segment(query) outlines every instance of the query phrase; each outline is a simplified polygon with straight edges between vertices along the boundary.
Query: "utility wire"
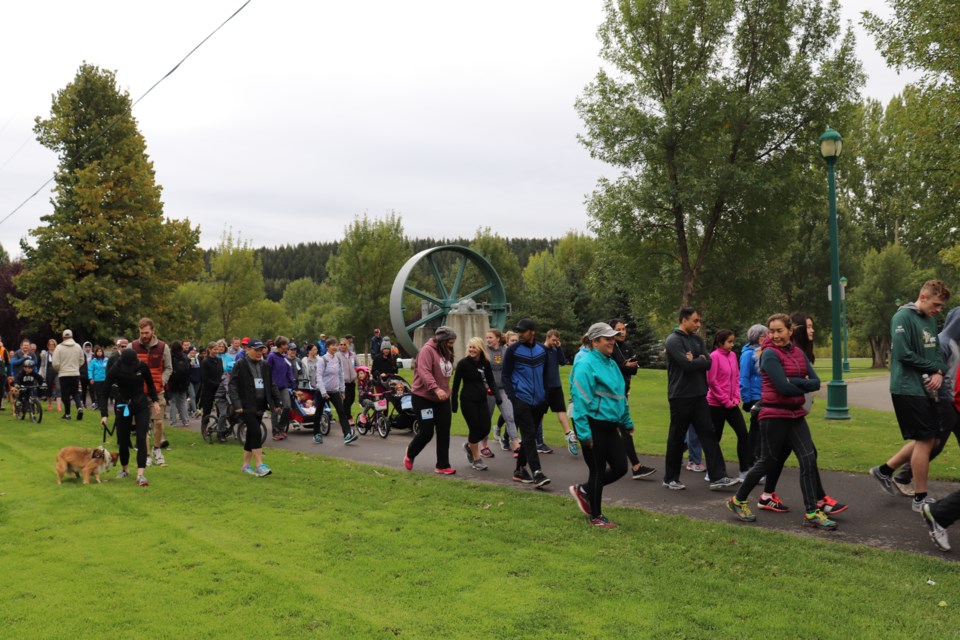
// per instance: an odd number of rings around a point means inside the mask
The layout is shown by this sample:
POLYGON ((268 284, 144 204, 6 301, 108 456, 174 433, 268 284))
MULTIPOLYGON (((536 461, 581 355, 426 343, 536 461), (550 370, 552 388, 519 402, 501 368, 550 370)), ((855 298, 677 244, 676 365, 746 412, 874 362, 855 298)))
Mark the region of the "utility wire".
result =
MULTIPOLYGON (((253 0, 246 0, 239 8, 184 56, 179 62, 157 81, 142 95, 132 103, 131 108, 136 105, 148 95, 162 82, 171 75, 199 48, 246 7, 253 0)), ((100 133, 87 143, 78 153, 73 163, 77 162, 90 147, 114 127, 124 115, 119 113, 100 133)), ((5 222, 36 196, 55 179, 56 174, 54 174, 29 196, 8 214, 0 220, 0 226, 5 222)))

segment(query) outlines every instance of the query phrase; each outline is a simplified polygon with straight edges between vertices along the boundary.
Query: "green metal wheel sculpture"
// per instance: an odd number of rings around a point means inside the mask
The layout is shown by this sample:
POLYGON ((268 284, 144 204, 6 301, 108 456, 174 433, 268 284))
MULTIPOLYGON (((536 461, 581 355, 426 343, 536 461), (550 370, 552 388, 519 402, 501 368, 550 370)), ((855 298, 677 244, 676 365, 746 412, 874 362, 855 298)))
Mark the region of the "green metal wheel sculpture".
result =
POLYGON ((399 346, 412 356, 418 351, 413 339, 416 328, 443 325, 454 306, 468 299, 474 300, 480 308, 488 312, 490 326, 503 330, 509 310, 503 283, 492 265, 480 254, 466 247, 457 245, 444 245, 423 251, 410 258, 399 271, 394 281, 390 297, 390 320, 399 346), (405 302, 420 303, 420 309, 409 308, 405 302))

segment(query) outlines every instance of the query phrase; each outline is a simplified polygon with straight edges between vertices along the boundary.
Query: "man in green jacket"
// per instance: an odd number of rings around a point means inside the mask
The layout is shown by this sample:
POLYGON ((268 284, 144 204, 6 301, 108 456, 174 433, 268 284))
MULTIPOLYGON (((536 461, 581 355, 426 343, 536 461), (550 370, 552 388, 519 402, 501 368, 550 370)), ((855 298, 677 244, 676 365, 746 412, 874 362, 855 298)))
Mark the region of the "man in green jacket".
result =
POLYGON ((942 384, 945 365, 939 345, 937 325, 934 317, 949 299, 950 292, 944 283, 938 280, 929 280, 922 286, 917 302, 902 306, 894 315, 891 322, 892 348, 890 371, 890 389, 896 417, 906 444, 884 464, 870 469, 870 473, 890 495, 897 495, 892 480, 893 471, 909 460, 913 470, 915 493, 912 503, 913 511, 920 513, 925 505, 935 501, 927 495, 927 483, 930 455, 940 431, 936 406, 937 392, 942 384))

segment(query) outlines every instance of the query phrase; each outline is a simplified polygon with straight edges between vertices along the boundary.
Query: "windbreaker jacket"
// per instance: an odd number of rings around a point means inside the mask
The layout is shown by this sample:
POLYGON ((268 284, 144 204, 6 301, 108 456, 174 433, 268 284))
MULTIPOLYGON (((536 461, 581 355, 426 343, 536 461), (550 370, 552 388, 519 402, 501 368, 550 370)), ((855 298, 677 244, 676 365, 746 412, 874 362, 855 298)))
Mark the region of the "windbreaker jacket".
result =
POLYGON ((578 356, 570 375, 570 391, 573 404, 573 422, 577 437, 581 440, 592 440, 592 432, 589 419, 612 423, 632 431, 634 425, 628 410, 624 378, 618 365, 613 359, 595 350, 589 350, 578 356))
POLYGON ((540 406, 546 402, 545 368, 546 360, 546 352, 542 345, 535 342, 531 345, 520 342, 515 342, 507 348, 505 353, 502 374, 502 384, 507 397, 512 400, 519 400, 531 406, 540 406))
POLYGON ((334 354, 326 355, 326 354, 318 359, 316 379, 314 381, 315 388, 319 390, 321 395, 329 395, 329 393, 343 393, 345 390, 345 386, 342 367, 338 358, 334 354))
POLYGON ((740 370, 740 393, 742 402, 754 402, 761 399, 761 378, 759 356, 760 346, 753 344, 746 344, 742 349, 739 366, 740 370))
POLYGON ((727 351, 719 347, 711 353, 712 365, 707 372, 708 391, 707 396, 707 403, 711 406, 729 408, 737 406, 741 400, 739 383, 740 377, 739 366, 736 354, 732 351, 727 351))

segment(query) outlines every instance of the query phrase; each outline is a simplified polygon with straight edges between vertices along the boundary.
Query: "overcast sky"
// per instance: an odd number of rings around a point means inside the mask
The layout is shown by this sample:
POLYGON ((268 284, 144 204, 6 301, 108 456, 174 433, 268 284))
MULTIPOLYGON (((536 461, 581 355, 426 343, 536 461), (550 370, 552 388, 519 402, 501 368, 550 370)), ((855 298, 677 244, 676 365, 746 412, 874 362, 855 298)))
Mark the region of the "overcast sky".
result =
MULTIPOLYGON (((471 237, 479 226, 491 226, 503 236, 559 236, 572 229, 586 230, 585 197, 609 168, 591 158, 575 137, 583 129, 572 104, 600 67, 596 30, 602 18, 602 0, 492 0, 483 4, 430 0, 344 2, 253 1, 134 109, 163 193, 166 215, 201 224, 203 247, 213 246, 227 225, 258 246, 337 239, 356 213, 376 217, 392 210, 400 214, 407 234, 414 237, 471 237)), ((212 30, 243 4, 243 0, 168 0, 164 2, 34 0, 4 3, 0 13, 0 83, 0 219, 51 177, 58 159, 37 143, 31 130, 35 116, 49 117, 52 95, 71 81, 83 61, 116 71, 120 85, 136 100, 212 30)), ((864 94, 886 101, 916 77, 890 71, 858 24, 860 12, 877 4, 866 0, 842 0, 844 19, 855 21, 859 53, 869 77, 864 94)), ((18 243, 49 209, 49 186, 0 227, 0 241, 11 255, 19 254, 18 243)))

